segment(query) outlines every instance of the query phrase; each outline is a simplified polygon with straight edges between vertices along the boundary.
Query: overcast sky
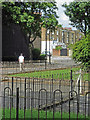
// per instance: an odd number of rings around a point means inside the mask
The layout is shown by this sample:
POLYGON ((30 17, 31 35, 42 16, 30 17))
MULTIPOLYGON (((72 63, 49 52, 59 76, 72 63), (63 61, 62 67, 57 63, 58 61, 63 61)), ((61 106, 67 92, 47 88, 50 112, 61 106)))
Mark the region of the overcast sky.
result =
POLYGON ((75 0, 56 0, 58 9, 57 13, 59 17, 58 22, 59 20, 59 24, 62 24, 63 27, 72 27, 73 31, 75 29, 77 28, 75 28, 68 24, 71 22, 69 21, 69 17, 66 16, 64 12, 65 8, 61 6, 63 5, 62 4, 66 2, 68 4, 73 1, 75 0))

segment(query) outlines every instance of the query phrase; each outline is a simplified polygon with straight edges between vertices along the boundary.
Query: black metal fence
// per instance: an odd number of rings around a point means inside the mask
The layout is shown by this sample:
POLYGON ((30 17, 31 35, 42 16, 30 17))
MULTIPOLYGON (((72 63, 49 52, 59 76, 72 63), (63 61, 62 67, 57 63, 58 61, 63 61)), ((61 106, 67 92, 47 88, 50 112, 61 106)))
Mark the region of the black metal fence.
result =
POLYGON ((89 86, 88 86, 90 81, 85 80, 82 85, 81 87, 80 85, 80 81, 79 79, 77 86, 76 84, 73 80, 72 82, 72 75, 70 80, 65 81, 67 80, 54 79, 52 74, 51 80, 49 77, 48 79, 44 78, 36 77, 38 78, 26 78, 14 77, 10 78, 8 77, 4 77, 2 83, 1 81, 2 89, 3 108, 3 118, 4 118, 6 113, 5 110, 6 108, 10 109, 10 117, 11 119, 12 112, 12 108, 15 108, 16 110, 16 117, 18 120, 19 116, 19 109, 23 109, 24 111, 24 118, 26 118, 26 110, 30 109, 30 117, 33 118, 33 109, 37 109, 38 111, 38 119, 40 118, 40 114, 41 110, 45 110, 46 112, 46 119, 48 110, 52 111, 53 113, 53 119, 54 119, 56 111, 59 111, 61 115, 61 118, 63 118, 63 114, 61 113, 65 112, 63 113, 69 112, 69 117, 70 119, 71 112, 76 113, 77 117, 75 118, 78 118, 78 114, 84 114, 85 116, 85 120, 87 115, 90 116, 89 110, 90 108, 90 91, 89 86), (84 91, 86 93, 82 93, 82 96, 80 92, 80 86, 84 91), (78 88, 76 92, 76 87, 78 88))

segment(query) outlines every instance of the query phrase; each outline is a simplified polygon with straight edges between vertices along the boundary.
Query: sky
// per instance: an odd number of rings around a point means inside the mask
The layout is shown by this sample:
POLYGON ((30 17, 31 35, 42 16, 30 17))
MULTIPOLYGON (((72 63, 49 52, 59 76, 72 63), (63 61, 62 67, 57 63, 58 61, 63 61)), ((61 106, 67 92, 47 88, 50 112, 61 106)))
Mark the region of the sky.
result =
POLYGON ((61 23, 62 25, 62 27, 70 27, 74 30, 76 30, 76 28, 71 26, 70 24, 69 26, 70 20, 69 22, 69 17, 65 15, 64 11, 65 9, 66 8, 62 7, 62 4, 66 2, 68 4, 73 1, 75 0, 56 0, 58 9, 57 13, 59 17, 58 21, 60 25, 61 23))

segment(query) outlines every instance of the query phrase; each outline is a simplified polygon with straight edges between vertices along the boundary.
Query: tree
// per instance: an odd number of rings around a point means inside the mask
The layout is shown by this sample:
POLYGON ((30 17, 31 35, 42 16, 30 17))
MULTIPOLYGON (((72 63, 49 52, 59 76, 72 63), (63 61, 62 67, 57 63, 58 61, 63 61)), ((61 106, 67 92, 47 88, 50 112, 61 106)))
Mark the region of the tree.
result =
POLYGON ((12 23, 19 24, 26 40, 27 38, 30 44, 32 44, 36 40, 37 36, 41 37, 41 28, 42 26, 45 27, 47 26, 48 30, 51 26, 52 24, 52 29, 55 29, 55 27, 58 23, 58 22, 56 18, 58 17, 56 13, 57 5, 56 7, 56 2, 49 2, 49 3, 47 2, 43 3, 45 2, 40 3, 42 2, 3 2, 2 5, 2 23, 5 25, 10 26, 8 25, 12 23), (45 17, 46 16, 48 16, 48 23, 47 21, 46 23, 47 19, 45 17))
POLYGON ((86 2, 74 2, 76 1, 72 2, 68 5, 66 3, 62 5, 66 10, 65 9, 65 13, 68 17, 69 15, 70 22, 71 20, 71 26, 72 24, 74 28, 75 27, 79 29, 80 31, 81 29, 81 33, 82 31, 85 35, 86 37, 86 31, 89 30, 90 30, 90 1, 86 2))
POLYGON ((84 37, 79 41, 75 43, 74 47, 73 48, 73 55, 72 56, 75 61, 80 62, 81 62, 82 66, 88 68, 86 69, 90 69, 90 33, 88 34, 87 34, 86 38, 84 37))

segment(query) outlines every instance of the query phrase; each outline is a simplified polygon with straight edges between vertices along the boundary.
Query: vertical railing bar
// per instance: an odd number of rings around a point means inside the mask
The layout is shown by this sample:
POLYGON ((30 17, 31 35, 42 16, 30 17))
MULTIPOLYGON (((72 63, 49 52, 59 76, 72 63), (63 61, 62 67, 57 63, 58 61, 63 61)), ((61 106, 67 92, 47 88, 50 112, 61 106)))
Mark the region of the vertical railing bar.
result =
POLYGON ((24 118, 25 120, 25 116, 26 106, 26 79, 25 77, 24 89, 24 118))
POLYGON ((20 110, 21 108, 21 93, 22 89, 21 91, 22 86, 21 79, 20 77, 20 110))
POLYGON ((10 120, 11 120, 11 113, 12 101, 11 101, 13 97, 13 95, 11 99, 11 97, 12 93, 10 88, 10 120))
POLYGON ((18 120, 19 116, 19 88, 20 87, 16 88, 16 120, 18 120))
POLYGON ((45 89, 46 93, 46 120, 47 120, 47 91, 45 89))
POLYGON ((39 120, 39 108, 40 104, 39 106, 40 102, 40 89, 39 91, 38 102, 38 120, 39 120))
MULTIPOLYGON (((13 95, 13 85, 14 81, 13 80, 14 78, 12 76, 12 97, 13 95)), ((13 96, 12 98, 12 109, 13 107, 13 96)))
MULTIPOLYGON (((42 77, 41 85, 41 89, 43 89, 43 81, 44 81, 42 77)), ((43 92, 41 90, 41 98, 42 98, 43 98, 43 92)), ((41 99, 41 106, 43 103, 42 99, 41 99)))
MULTIPOLYGON (((38 78, 38 76, 35 80, 35 89, 34 93, 35 91, 35 96, 34 97, 36 98, 36 90, 38 78)), ((36 99, 35 100, 35 108, 36 106, 36 99)))
POLYGON ((4 89, 4 97, 3 108, 3 119, 5 120, 5 87, 4 89))
MULTIPOLYGON (((9 87, 9 77, 8 79, 8 89, 9 87)), ((8 105, 7 103, 9 109, 9 97, 8 99, 8 105)), ((8 97, 9 95, 9 88, 8 90, 8 97)))
POLYGON ((32 88, 31 91, 31 120, 32 120, 32 99, 33 101, 32 94, 32 88))
MULTIPOLYGON (((53 73, 52 75, 52 98, 53 100, 53 73)), ((52 101, 52 102, 53 102, 54 101, 52 101)))
POLYGON ((33 98, 32 105, 34 109, 34 79, 36 78, 33 78, 33 98))
POLYGON ((80 97, 80 79, 78 82, 78 111, 79 113, 79 109, 80 97))
MULTIPOLYGON (((29 91, 29 110, 30 108, 30 89, 29 91)), ((30 77, 29 79, 29 89, 30 87, 30 77)), ((31 95, 31 97, 32 97, 32 96, 31 95)))
POLYGON ((61 120, 62 120, 62 108, 63 110, 62 103, 63 99, 62 94, 62 90, 61 93, 61 120))
MULTIPOLYGON (((72 68, 71 71, 71 90, 72 92, 73 90, 73 85, 72 74, 72 68)), ((71 91, 71 96, 72 97, 73 96, 71 91)))
POLYGON ((17 76, 16 78, 16 89, 17 87, 17 76))

